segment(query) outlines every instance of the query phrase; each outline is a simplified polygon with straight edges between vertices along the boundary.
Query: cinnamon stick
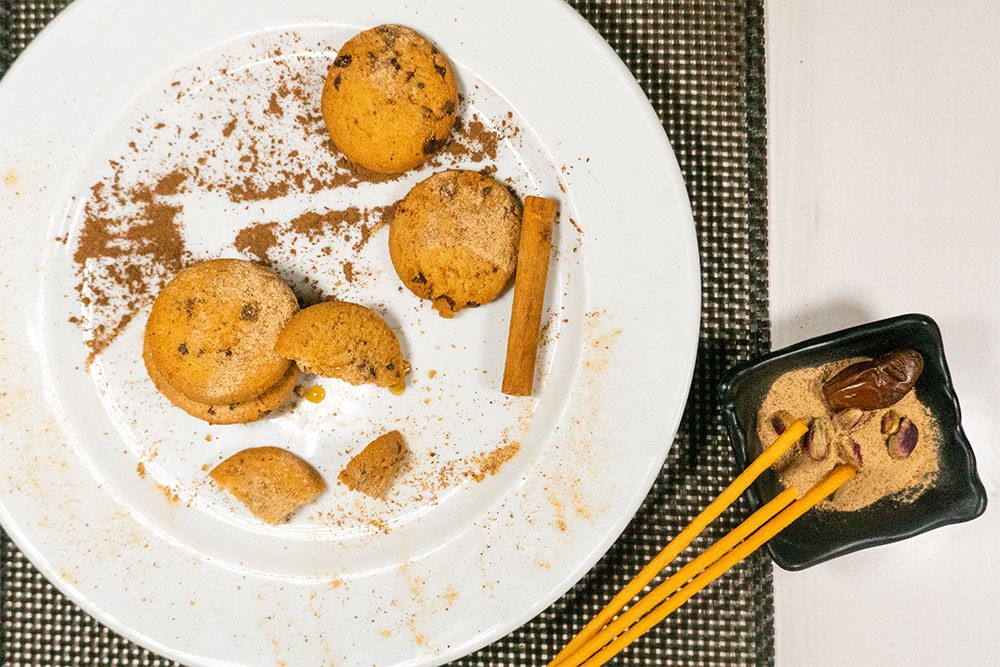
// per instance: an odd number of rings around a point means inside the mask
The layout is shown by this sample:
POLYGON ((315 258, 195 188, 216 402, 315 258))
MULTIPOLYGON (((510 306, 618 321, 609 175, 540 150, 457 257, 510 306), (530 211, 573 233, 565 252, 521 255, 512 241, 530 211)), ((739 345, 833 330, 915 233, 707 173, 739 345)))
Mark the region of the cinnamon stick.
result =
POLYGON ((552 229, 559 205, 553 200, 531 196, 525 198, 520 237, 513 300, 502 388, 504 394, 519 396, 531 396, 540 336, 541 321, 552 241, 552 229))

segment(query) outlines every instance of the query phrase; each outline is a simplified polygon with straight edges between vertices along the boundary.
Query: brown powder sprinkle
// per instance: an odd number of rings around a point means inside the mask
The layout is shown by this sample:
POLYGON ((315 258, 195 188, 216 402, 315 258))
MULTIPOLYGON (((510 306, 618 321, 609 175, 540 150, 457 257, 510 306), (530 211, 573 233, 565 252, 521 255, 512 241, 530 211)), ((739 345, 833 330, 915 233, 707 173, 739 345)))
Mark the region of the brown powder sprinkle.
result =
POLYGON ((89 334, 85 341, 89 349, 87 367, 125 329, 140 308, 144 306, 171 276, 182 268, 190 258, 176 220, 181 208, 160 202, 145 187, 133 188, 113 196, 125 198, 127 205, 118 209, 116 218, 110 215, 112 207, 111 192, 100 183, 91 188, 92 198, 85 207, 83 220, 73 258, 78 268, 77 292, 87 311, 84 323, 89 334))
POLYGON ((499 447, 488 453, 474 458, 472 462, 475 467, 470 473, 474 480, 480 483, 487 475, 492 476, 497 474, 506 462, 507 462, 519 453, 521 446, 519 442, 514 441, 507 445, 499 447))
POLYGON ((283 110, 278 101, 276 92, 272 92, 266 112, 272 115, 280 117, 283 116, 283 110))
POLYGON ((239 182, 232 184, 227 191, 231 200, 235 202, 251 202, 277 199, 287 196, 291 190, 288 181, 269 182, 262 185, 252 177, 246 176, 239 182))
POLYGON ((287 240, 292 240, 297 236, 304 237, 313 244, 322 238, 337 238, 351 244, 354 251, 359 252, 365 247, 375 233, 387 224, 387 213, 391 207, 382 206, 362 209, 353 206, 343 210, 307 211, 287 222, 257 222, 239 231, 234 242, 236 249, 243 253, 252 255, 266 263, 271 263, 269 252, 287 240))
POLYGON ((487 159, 492 160, 496 160, 499 137, 496 132, 490 130, 480 121, 477 119, 469 123, 467 131, 462 136, 468 139, 469 143, 475 147, 472 152, 471 159, 475 162, 481 162, 487 159))
POLYGON ((177 194, 181 185, 187 178, 187 174, 180 170, 175 170, 158 181, 154 189, 154 193, 158 195, 167 196, 177 194))
POLYGON ((259 223, 240 230, 237 235, 234 244, 239 252, 252 255, 265 264, 270 264, 269 251, 275 247, 279 242, 275 231, 278 225, 275 221, 270 223, 259 223))
MULTIPOLYGON (((436 166, 443 166, 445 159, 452 163, 467 160, 477 163, 496 159, 500 142, 507 136, 512 136, 519 132, 518 128, 508 124, 507 120, 503 120, 498 129, 492 129, 476 116, 470 122, 463 122, 460 114, 452 134, 446 144, 432 162, 436 166)), ((460 112, 465 105, 463 99, 459 104, 460 112)), ((486 169, 496 170, 495 165, 489 165, 486 169)))
POLYGON ((293 232, 304 236, 310 241, 314 241, 318 238, 327 234, 332 234, 336 235, 348 225, 355 225, 361 221, 363 217, 361 210, 356 205, 343 210, 330 210, 323 213, 313 212, 306 212, 297 217, 290 222, 290 227, 293 232))
POLYGON ((174 504, 179 504, 180 498, 176 490, 168 486, 161 484, 157 484, 157 486, 169 503, 174 504))
MULTIPOLYGON (((138 119, 123 139, 123 149, 100 170, 82 205, 83 212, 77 232, 68 236, 78 280, 75 286, 83 309, 76 317, 88 347, 88 365, 107 348, 174 274, 189 263, 206 257, 192 253, 185 238, 184 219, 200 227, 201 200, 222 197, 245 211, 258 202, 394 181, 404 176, 377 174, 350 164, 331 142, 316 100, 330 63, 312 56, 308 49, 293 54, 288 48, 261 68, 223 67, 208 74, 199 68, 180 70, 163 90, 163 118, 150 113, 138 119), (269 90, 258 104, 240 104, 249 90, 269 90), (180 99, 192 99, 191 105, 176 105, 180 99)), ((234 248, 253 259, 273 265, 279 247, 295 255, 294 238, 339 240, 357 253, 392 219, 392 205, 302 212, 292 220, 264 220, 234 232, 234 248)), ((501 142, 519 133, 510 116, 494 124, 469 112, 469 102, 462 99, 456 114, 460 119, 448 145, 435 156, 435 167, 455 167, 467 162, 480 163, 496 159, 501 142)), ((341 265, 348 283, 359 277, 354 264, 341 265)), ((483 170, 496 168, 483 163, 483 170)))

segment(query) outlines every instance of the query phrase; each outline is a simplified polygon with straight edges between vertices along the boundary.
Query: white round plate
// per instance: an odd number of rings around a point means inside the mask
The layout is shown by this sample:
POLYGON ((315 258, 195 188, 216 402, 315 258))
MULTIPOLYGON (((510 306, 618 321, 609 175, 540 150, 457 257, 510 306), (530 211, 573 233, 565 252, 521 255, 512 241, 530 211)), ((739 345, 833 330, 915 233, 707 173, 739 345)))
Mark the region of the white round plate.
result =
POLYGON ((544 609, 587 572, 624 529, 657 476, 678 426, 693 370, 700 311, 699 263, 692 219, 678 166, 655 113, 624 66, 593 29, 561 1, 516 0, 502 5, 408 0, 325 2, 319 0, 182 2, 77 0, 40 35, 0 84, 0 197, 4 298, 0 302, 1 520, 16 543, 51 581, 100 621, 154 651, 190 665, 432 665, 458 658, 506 634, 544 609), (256 258, 255 248, 310 300, 333 295, 375 307, 398 332, 413 371, 404 395, 303 376, 302 385, 323 384, 328 396, 319 404, 297 399, 260 423, 211 427, 173 407, 151 387, 140 358, 143 325, 156 289, 180 263, 220 256, 256 258), (428 173, 450 167, 490 170, 520 196, 545 195, 560 201, 534 397, 512 399, 500 391, 512 293, 446 321, 401 286, 390 265, 381 213, 428 173), (353 180, 327 144, 317 106, 325 72, 343 41, 362 28, 389 22, 409 25, 431 38, 456 64, 462 96, 457 144, 425 167, 396 179, 353 180), (205 477, 207 469, 241 448, 262 445, 284 446, 310 461, 330 483, 329 491, 282 526, 264 525, 205 477), (410 465, 380 502, 338 484, 338 470, 369 440, 392 427, 402 430, 411 449, 410 465))

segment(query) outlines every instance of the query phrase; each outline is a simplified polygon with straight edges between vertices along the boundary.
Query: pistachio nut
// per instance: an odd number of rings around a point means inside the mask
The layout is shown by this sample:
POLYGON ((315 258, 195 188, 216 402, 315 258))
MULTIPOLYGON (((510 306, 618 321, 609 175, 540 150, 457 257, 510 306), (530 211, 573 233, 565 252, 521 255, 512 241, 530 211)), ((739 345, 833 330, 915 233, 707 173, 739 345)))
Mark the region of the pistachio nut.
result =
POLYGON ((912 453, 915 448, 918 441, 918 430, 916 425, 909 419, 904 417, 900 420, 897 431, 889 435, 886 441, 888 454, 894 459, 899 460, 908 458, 912 453))
POLYGON ((833 430, 828 420, 821 418, 813 418, 809 424, 809 429, 804 438, 804 446, 812 459, 818 461, 825 460, 829 453, 833 434, 833 430))

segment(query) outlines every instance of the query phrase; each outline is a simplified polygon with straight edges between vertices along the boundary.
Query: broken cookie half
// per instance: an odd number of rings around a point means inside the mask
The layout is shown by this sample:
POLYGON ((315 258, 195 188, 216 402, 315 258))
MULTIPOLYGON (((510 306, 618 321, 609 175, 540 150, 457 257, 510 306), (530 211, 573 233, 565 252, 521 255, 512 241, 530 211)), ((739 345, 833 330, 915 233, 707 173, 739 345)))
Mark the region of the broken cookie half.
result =
POLYGON ((386 322, 372 310, 362 305, 341 301, 327 301, 303 309, 290 319, 279 335, 275 347, 276 354, 295 361, 302 371, 326 377, 341 379, 353 385, 373 384, 399 391, 405 386, 404 378, 410 367, 403 359, 400 344, 395 334, 386 322))
POLYGON ((314 500, 327 488, 325 480, 309 463, 288 450, 271 446, 243 449, 220 463, 209 473, 210 477, 247 507, 254 516, 270 524, 279 524, 287 520, 295 511, 314 500))

